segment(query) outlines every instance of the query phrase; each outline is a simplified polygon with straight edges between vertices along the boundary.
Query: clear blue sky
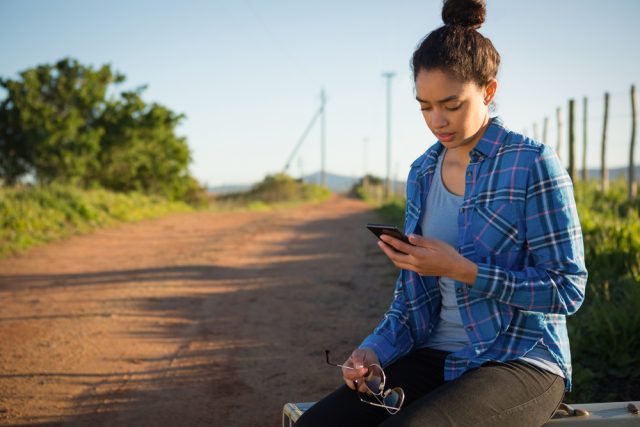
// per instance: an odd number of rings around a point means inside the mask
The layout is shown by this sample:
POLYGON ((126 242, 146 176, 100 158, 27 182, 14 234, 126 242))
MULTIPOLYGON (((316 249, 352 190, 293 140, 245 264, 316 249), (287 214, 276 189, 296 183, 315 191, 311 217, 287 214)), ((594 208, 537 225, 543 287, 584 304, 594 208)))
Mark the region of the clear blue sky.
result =
MULTIPOLYGON (((403 1, 314 1, 246 0, 176 1, 0 0, 0 77, 14 77, 23 69, 69 56, 96 66, 108 63, 127 76, 126 89, 148 84, 145 100, 159 102, 188 116, 177 132, 187 137, 194 159, 191 169, 196 178, 211 185, 254 182, 282 169, 287 158, 318 106, 321 87, 327 91, 327 165, 330 172, 360 176, 366 166, 368 172, 385 176, 385 83, 380 73, 394 70, 392 107, 393 121, 392 173, 403 179, 412 160, 436 141, 424 124, 415 100, 409 62, 414 47, 425 34, 441 25, 441 0, 403 1)), ((612 167, 627 164, 630 138, 630 85, 640 83, 640 0, 488 0, 488 16, 481 32, 490 38, 502 56, 496 111, 512 129, 533 134, 533 123, 537 121, 540 134, 544 116, 549 116, 548 143, 556 144, 555 109, 562 106, 565 122, 568 98, 576 98, 579 124, 577 131, 581 147, 582 96, 590 97, 588 165, 598 166, 604 91, 612 92, 608 158, 612 167)), ((320 164, 320 131, 314 128, 291 166, 293 175, 318 171, 320 164)))

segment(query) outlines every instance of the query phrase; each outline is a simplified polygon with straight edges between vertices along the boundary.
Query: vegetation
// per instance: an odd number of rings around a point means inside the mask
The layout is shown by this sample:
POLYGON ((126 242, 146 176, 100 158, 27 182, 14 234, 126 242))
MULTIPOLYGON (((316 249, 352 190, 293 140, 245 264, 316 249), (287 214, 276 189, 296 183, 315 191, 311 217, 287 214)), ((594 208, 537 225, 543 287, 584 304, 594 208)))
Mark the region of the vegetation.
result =
POLYGON ((126 194, 113 192, 101 189, 82 190, 70 185, 53 184, 48 186, 32 186, 16 188, 0 189, 0 257, 15 253, 39 243, 47 242, 90 230, 96 227, 108 225, 123 221, 131 221, 162 216, 168 213, 193 210, 193 208, 183 202, 170 201, 160 196, 151 196, 135 192, 126 194))
MULTIPOLYGON (((609 192, 603 193, 595 182, 578 182, 575 188, 578 210, 583 230, 586 263, 589 274, 586 297, 582 307, 576 314, 567 318, 573 364, 573 391, 565 397, 567 402, 592 402, 637 400, 640 395, 640 312, 640 202, 627 202, 627 184, 621 180, 613 183, 609 192)), ((404 211, 404 200, 394 200, 380 206, 379 210, 388 222, 402 226, 404 211)))
POLYGON ((325 187, 313 184, 307 184, 293 178, 283 173, 273 175, 269 175, 261 182, 252 187, 248 192, 234 193, 221 196, 215 199, 215 204, 221 207, 234 208, 239 206, 254 209, 267 209, 272 206, 303 202, 312 202, 325 200, 329 197, 330 191, 325 187))
POLYGON ((403 195, 393 194, 385 199, 384 184, 384 179, 372 175, 367 175, 355 183, 349 193, 354 196, 364 200, 375 206, 386 222, 396 225, 399 229, 403 230, 405 199, 403 195))
POLYGON ((568 326, 574 365, 575 389, 567 398, 571 401, 609 401, 637 399, 640 394, 640 306, 640 202, 629 203, 627 199, 627 185, 621 180, 613 183, 610 191, 602 193, 594 183, 581 184, 577 186, 578 206, 585 242, 585 255, 589 276, 586 299, 582 307, 575 315, 568 318, 568 326))
POLYGON ((118 93, 115 86, 125 82, 125 76, 112 71, 108 64, 97 69, 83 65, 72 59, 65 58, 52 65, 44 64, 22 71, 17 79, 0 79, 0 87, 6 91, 6 98, 0 101, 0 179, 9 187, 25 180, 42 184, 59 183, 88 188, 100 187, 121 192, 133 191, 161 195, 173 200, 191 198, 203 189, 187 172, 191 157, 185 138, 175 135, 175 129, 184 117, 157 103, 147 104, 141 99, 144 87, 118 93))
POLYGON ((182 201, 172 201, 160 195, 149 195, 139 192, 119 193, 103 189, 82 189, 72 185, 55 183, 42 186, 22 186, 0 189, 0 258, 22 251, 34 245, 51 241, 89 231, 95 228, 123 222, 159 217, 174 212, 192 211, 196 209, 224 210, 233 209, 266 210, 274 207, 299 203, 325 200, 330 194, 328 189, 315 185, 305 184, 285 175, 269 176, 248 192, 229 195, 215 199, 211 197, 207 198, 200 194, 189 204, 182 201))

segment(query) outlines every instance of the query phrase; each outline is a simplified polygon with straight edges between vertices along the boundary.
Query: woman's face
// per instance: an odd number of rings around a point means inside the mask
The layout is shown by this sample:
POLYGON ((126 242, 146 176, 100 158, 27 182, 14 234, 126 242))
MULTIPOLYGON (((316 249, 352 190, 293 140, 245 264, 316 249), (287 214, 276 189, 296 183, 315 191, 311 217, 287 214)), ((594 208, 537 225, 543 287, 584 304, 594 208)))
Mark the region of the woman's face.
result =
POLYGON ((497 83, 494 79, 484 87, 480 87, 474 82, 461 82, 438 69, 428 70, 419 70, 415 81, 416 93, 416 98, 420 104, 423 116, 429 129, 446 148, 451 149, 463 147, 470 151, 481 137, 485 126, 489 120, 489 112, 488 107, 495 95, 497 83))

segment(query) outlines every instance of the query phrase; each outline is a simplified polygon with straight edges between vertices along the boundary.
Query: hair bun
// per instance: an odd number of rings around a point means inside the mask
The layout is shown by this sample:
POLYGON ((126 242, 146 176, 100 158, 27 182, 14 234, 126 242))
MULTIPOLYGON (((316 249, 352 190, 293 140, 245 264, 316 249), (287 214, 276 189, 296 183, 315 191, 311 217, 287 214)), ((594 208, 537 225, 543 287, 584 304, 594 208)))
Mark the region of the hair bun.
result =
POLYGON ((442 15, 443 22, 447 25, 454 26, 454 25, 471 28, 472 29, 479 29, 485 20, 486 12, 486 2, 483 0, 444 0, 442 15))

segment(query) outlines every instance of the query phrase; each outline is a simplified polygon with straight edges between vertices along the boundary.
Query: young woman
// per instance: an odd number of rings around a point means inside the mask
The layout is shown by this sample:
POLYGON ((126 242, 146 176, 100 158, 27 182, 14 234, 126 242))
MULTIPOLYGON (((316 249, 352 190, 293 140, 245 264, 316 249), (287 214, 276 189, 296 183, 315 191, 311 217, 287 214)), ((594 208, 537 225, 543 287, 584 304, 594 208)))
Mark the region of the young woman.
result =
POLYGON ((400 270, 391 306, 373 333, 352 353, 341 369, 346 384, 317 403, 301 417, 297 426, 539 426, 548 421, 571 386, 571 363, 565 316, 575 313, 583 301, 587 276, 584 261, 582 236, 570 179, 553 149, 507 129, 499 117, 489 117, 489 109, 496 92, 500 57, 491 42, 477 31, 485 19, 485 3, 479 0, 445 0, 442 14, 445 25, 429 34, 414 53, 412 62, 417 100, 429 129, 439 140, 412 164, 408 179, 405 230, 411 245, 386 235, 378 245, 400 270))

